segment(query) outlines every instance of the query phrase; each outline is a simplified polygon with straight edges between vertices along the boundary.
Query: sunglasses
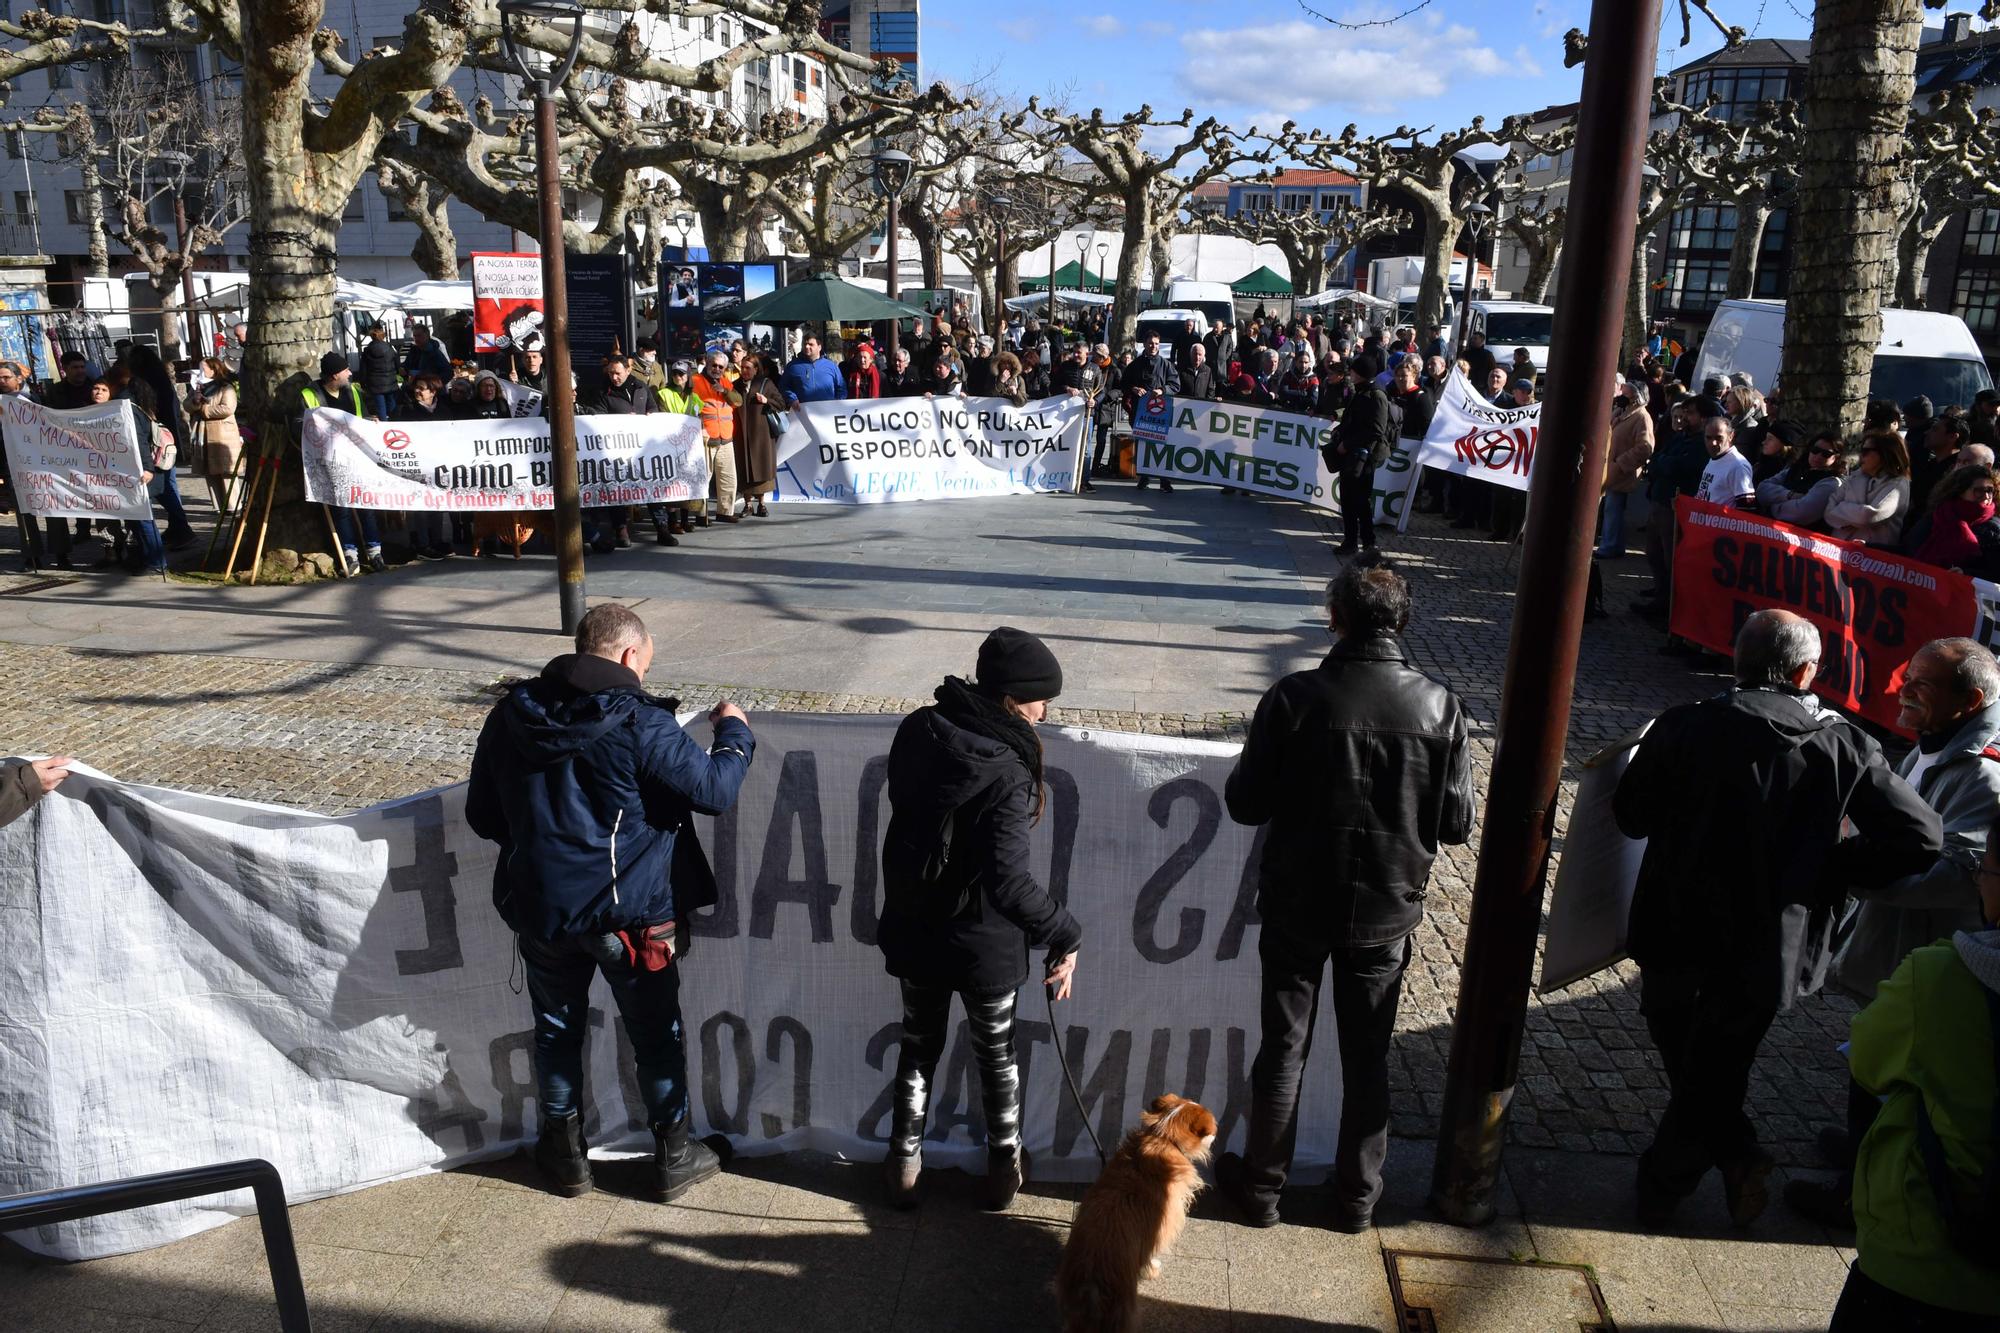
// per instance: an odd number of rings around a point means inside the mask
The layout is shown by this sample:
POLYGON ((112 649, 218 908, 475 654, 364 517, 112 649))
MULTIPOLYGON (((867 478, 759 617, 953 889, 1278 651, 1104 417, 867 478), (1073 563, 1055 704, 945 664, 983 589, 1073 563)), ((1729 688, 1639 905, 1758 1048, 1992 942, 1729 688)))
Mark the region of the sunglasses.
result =
POLYGON ((1836 449, 1819 446, 1815 446, 1808 451, 1810 456, 1816 457, 1829 456, 1833 456, 1838 452, 1836 449))

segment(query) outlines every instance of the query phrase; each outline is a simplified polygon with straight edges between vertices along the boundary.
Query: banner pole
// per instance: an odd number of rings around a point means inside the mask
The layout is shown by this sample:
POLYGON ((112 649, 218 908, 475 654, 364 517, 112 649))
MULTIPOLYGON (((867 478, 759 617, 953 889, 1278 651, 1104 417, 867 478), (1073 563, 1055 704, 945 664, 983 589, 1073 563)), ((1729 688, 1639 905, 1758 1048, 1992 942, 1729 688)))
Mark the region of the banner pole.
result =
POLYGON ((1451 1047, 1430 1198, 1447 1221, 1464 1226, 1480 1226, 1494 1218, 1502 1152, 1517 1075, 1578 659, 1595 511, 1608 444, 1610 379, 1616 368, 1647 136, 1661 0, 1594 0, 1578 112, 1569 216, 1591 223, 1573 231, 1564 255, 1537 451, 1548 464, 1532 467, 1525 538, 1451 1047))

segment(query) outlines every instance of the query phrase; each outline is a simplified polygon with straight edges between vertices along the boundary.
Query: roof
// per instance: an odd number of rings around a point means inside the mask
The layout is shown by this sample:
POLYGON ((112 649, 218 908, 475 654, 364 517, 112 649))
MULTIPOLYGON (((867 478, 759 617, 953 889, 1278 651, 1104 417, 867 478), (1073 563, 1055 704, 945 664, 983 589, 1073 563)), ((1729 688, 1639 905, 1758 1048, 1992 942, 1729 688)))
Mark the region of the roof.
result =
POLYGON ((1234 182, 1224 179, 1206 181, 1191 192, 1192 199, 1205 199, 1226 200, 1231 186, 1234 182))
POLYGON ((1239 183, 1290 187, 1356 185, 1360 183, 1358 178, 1352 174, 1337 170, 1284 169, 1272 174, 1268 182, 1245 180, 1239 183))
POLYGON ((1528 125, 1536 125, 1550 121, 1564 121, 1574 118, 1579 108, 1579 102, 1557 104, 1523 114, 1520 118, 1528 125))
POLYGON ((1677 76, 1701 68, 1731 66, 1805 66, 1809 58, 1810 42, 1806 39, 1775 39, 1757 38, 1748 40, 1736 48, 1725 47, 1672 70, 1672 74, 1677 76))
POLYGON ((1941 41, 1928 44, 1919 51, 1916 64, 1918 105, 1926 105, 1928 97, 1957 84, 1988 85, 2000 80, 2000 28, 1972 32, 1965 41, 1948 43, 1941 41))

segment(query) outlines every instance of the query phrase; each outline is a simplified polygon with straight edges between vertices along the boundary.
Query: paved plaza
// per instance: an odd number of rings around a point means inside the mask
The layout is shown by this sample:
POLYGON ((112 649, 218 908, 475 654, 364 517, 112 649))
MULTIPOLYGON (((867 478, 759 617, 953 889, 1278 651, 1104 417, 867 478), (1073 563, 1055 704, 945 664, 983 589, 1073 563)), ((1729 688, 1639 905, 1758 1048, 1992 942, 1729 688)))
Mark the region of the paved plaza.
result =
MULTIPOLYGON (((725 693, 758 710, 900 712, 923 700, 943 673, 968 671, 980 637, 999 622, 1042 633, 1063 660, 1067 686, 1052 721, 1181 735, 1234 738, 1270 680, 1318 659, 1328 641, 1317 597, 1335 566, 1322 514, 1190 487, 1170 496, 1107 485, 1094 497, 1032 497, 855 508, 780 506, 770 519, 699 532, 676 551, 643 545, 590 563, 590 594, 630 602, 657 633, 653 687, 702 705, 725 693)), ((1666 1099, 1628 964, 1533 1003, 1513 1114, 1504 1218, 1479 1232, 1437 1224, 1421 1206, 1434 1146, 1477 841, 1442 856, 1396 1032, 1394 1188, 1374 1234, 1349 1238, 1318 1227, 1314 1190, 1287 1197, 1287 1226, 1253 1233, 1203 1205, 1148 1306, 1147 1328, 1397 1328, 1392 1292, 1435 1311, 1439 1329, 1574 1328, 1597 1318, 1592 1278, 1617 1328, 1823 1329, 1852 1243, 1773 1209, 1747 1233, 1727 1228, 1714 1179, 1673 1234, 1637 1235, 1628 1216, 1632 1166, 1666 1099)), ((119 777, 339 812, 463 777, 494 685, 558 653, 552 562, 455 560, 332 584, 283 589, 219 588, 98 573, 0 577, 0 751, 68 751, 119 777)), ((806 1157, 750 1162, 667 1210, 609 1188, 570 1202, 528 1190, 519 1160, 402 1182, 295 1208, 317 1323, 326 1328, 1043 1328, 1055 1325, 1047 1286, 1076 1190, 1038 1187, 1007 1217, 978 1214, 969 1179, 908 1216, 875 1206, 875 1171, 806 1157)), ((68 1267, 6 1263, 7 1327, 56 1330, 272 1327, 255 1223, 244 1222, 145 1254, 68 1267)), ((1473 716, 1483 795, 1513 600, 1513 550, 1421 517, 1392 546, 1417 593, 1412 655, 1462 693, 1473 716)), ((1644 565, 1635 557, 1607 566, 1612 617, 1587 627, 1569 749, 1575 761, 1670 704, 1722 689, 1720 665, 1660 656, 1660 633, 1625 612, 1644 565)), ((1813 1168, 1812 1133, 1841 1117, 1846 1003, 1818 997, 1775 1025, 1752 1083, 1752 1112, 1787 1169, 1813 1168)))

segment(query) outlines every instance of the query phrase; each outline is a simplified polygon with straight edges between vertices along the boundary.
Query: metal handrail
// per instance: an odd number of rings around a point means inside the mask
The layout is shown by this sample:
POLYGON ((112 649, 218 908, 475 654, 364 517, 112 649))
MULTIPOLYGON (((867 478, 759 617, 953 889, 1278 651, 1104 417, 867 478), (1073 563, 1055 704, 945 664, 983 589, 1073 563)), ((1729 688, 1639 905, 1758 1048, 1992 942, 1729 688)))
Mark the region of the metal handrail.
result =
POLYGON ((67 1221, 247 1188, 253 1192, 283 1333, 309 1333, 311 1325, 281 1178, 275 1166, 261 1159, 249 1159, 144 1176, 0 1197, 0 1232, 67 1221))

